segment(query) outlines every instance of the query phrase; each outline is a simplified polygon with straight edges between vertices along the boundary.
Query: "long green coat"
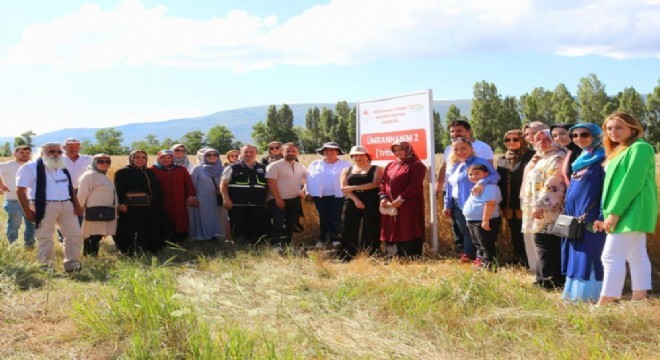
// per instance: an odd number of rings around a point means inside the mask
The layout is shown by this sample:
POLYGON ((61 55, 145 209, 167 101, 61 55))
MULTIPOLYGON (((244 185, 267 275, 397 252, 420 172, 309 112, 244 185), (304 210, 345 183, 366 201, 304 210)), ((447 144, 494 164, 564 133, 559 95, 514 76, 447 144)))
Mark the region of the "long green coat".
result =
POLYGON ((620 216, 620 220, 612 233, 637 232, 654 233, 658 214, 658 202, 655 172, 655 155, 652 147, 640 138, 607 164, 602 200, 603 215, 606 217, 611 214, 620 216))

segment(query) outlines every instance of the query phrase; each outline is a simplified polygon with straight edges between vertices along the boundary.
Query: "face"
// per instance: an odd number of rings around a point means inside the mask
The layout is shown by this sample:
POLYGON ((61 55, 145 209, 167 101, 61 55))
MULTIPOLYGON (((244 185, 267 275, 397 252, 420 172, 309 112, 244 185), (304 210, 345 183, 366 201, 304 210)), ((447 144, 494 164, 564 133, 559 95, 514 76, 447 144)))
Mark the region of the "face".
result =
POLYGON ((158 162, 162 165, 164 166, 168 166, 172 165, 173 161, 173 157, 170 155, 163 155, 159 158, 158 162))
POLYGON ((626 123, 621 120, 617 118, 613 118, 607 122, 605 127, 606 133, 612 142, 620 143, 624 143, 631 138, 632 134, 632 130, 626 123))
POLYGON ((368 159, 367 155, 360 154, 356 154, 356 155, 351 156, 353 160, 356 164, 361 164, 368 163, 368 159))
POLYGON ((109 158, 100 158, 96 160, 96 166, 102 171, 106 171, 110 168, 111 164, 111 159, 109 158))
POLYGON ((568 134, 568 130, 567 130, 563 128, 557 127, 552 130, 551 134, 554 140, 558 143, 563 146, 567 146, 571 143, 571 139, 568 134))
POLYGON ((400 146, 394 146, 391 148, 393 155, 400 159, 406 158, 405 157, 405 150, 400 146))
POLYGON ((504 139, 504 143, 507 149, 510 150, 516 150, 520 148, 521 146, 521 140, 518 135, 514 134, 508 134, 504 139))
POLYGON ((232 152, 227 155, 228 162, 231 163, 238 161, 239 155, 239 153, 237 152, 232 152))
POLYGON ((453 139, 461 137, 464 137, 470 139, 471 134, 471 130, 467 130, 465 127, 461 126, 453 126, 449 128, 450 132, 450 137, 453 139))
POLYGON ((337 159, 339 152, 337 149, 325 149, 323 152, 326 159, 332 160, 337 159))
POLYGON ((533 144, 535 136, 538 131, 534 129, 530 128, 526 128, 524 131, 524 135, 525 139, 528 143, 533 144))
POLYGON ((187 150, 183 147, 178 147, 174 149, 174 155, 178 157, 184 156, 187 154, 187 150))
POLYGON ((19 162, 26 162, 30 160, 31 154, 31 150, 26 150, 18 150, 14 155, 16 161, 19 162))
POLYGON ((68 157, 74 157, 78 156, 81 148, 81 144, 79 143, 68 143, 64 145, 64 149, 68 157))
POLYGON ((536 148, 543 152, 551 151, 552 147, 552 140, 549 138, 543 133, 540 132, 536 134, 535 139, 535 143, 536 148))
POLYGON ((44 160, 45 166, 51 169, 60 169, 64 168, 64 162, 62 158, 63 152, 61 146, 51 146, 43 149, 42 154, 42 159, 44 160))
POLYGON ((143 153, 136 153, 134 157, 134 163, 136 167, 142 167, 146 166, 147 162, 147 155, 143 153))
POLYGON ((285 160, 288 161, 293 161, 298 157, 299 151, 297 147, 295 146, 285 146, 284 149, 285 160))
POLYGON ((572 131, 572 138, 573 142, 581 148, 585 148, 589 146, 593 141, 592 134, 587 129, 581 128, 579 128, 572 131))
POLYGON ((452 144, 452 149, 454 154, 459 161, 463 161, 467 159, 472 155, 473 155, 473 147, 468 144, 464 142, 456 142, 452 144))
POLYGON ((215 152, 208 152, 204 155, 206 163, 215 163, 217 162, 219 158, 219 154, 215 152))
POLYGON ((253 147, 249 146, 244 148, 243 148, 241 153, 242 155, 243 160, 247 163, 252 163, 256 158, 257 153, 257 149, 253 147))
POLYGON ((468 179, 473 183, 475 183, 484 178, 489 174, 485 172, 480 170, 473 169, 468 171, 468 179))
POLYGON ((277 144, 271 144, 268 149, 270 154, 274 155, 278 155, 281 154, 281 146, 277 144))

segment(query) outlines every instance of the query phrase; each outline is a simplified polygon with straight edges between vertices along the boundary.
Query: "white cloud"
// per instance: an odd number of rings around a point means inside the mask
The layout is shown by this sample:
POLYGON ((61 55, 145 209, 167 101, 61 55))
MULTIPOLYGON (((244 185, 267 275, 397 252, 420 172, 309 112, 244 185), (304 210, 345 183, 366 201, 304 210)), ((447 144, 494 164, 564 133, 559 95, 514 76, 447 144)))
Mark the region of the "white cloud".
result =
POLYGON ((5 64, 48 64, 64 70, 100 70, 122 65, 134 67, 152 65, 165 67, 230 69, 239 72, 268 68, 278 64, 308 65, 361 63, 380 58, 438 57, 464 53, 489 53, 495 51, 536 51, 570 56, 599 55, 617 58, 660 57, 660 38, 656 35, 660 26, 660 0, 592 0, 576 1, 568 0, 546 1, 522 0, 445 0, 369 1, 335 0, 326 5, 317 5, 280 24, 276 15, 259 17, 240 10, 232 10, 222 17, 212 17, 206 20, 192 20, 169 15, 166 7, 147 8, 138 0, 124 0, 113 9, 103 9, 96 5, 86 5, 75 12, 52 21, 27 27, 20 42, 10 47, 7 56, 0 61, 5 64))

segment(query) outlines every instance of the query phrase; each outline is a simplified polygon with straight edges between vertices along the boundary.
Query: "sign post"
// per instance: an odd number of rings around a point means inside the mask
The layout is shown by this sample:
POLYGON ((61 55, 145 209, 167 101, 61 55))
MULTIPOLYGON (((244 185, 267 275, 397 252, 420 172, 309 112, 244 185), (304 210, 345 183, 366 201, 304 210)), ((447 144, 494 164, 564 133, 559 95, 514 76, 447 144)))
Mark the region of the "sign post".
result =
POLYGON ((397 141, 405 141, 409 142, 422 162, 430 168, 429 189, 430 213, 428 217, 431 224, 432 232, 431 240, 434 252, 438 253, 437 224, 437 204, 435 200, 435 159, 433 113, 433 98, 431 89, 407 94, 357 102, 356 136, 358 144, 367 148, 372 157, 372 164, 383 166, 396 159, 390 149, 391 144, 397 141))

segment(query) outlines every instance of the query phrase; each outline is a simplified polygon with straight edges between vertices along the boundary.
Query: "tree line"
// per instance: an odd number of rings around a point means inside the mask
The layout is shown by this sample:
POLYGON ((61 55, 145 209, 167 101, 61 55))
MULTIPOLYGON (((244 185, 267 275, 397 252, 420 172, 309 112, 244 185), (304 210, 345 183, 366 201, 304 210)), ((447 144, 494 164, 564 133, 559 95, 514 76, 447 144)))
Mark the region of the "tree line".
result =
MULTIPOLYGON (((525 122, 541 121, 547 124, 589 122, 601 124, 604 118, 615 111, 625 111, 636 117, 644 125, 646 140, 660 150, 660 78, 657 86, 645 97, 632 87, 628 87, 611 96, 607 95, 605 86, 594 73, 580 79, 575 97, 562 82, 551 91, 539 86, 517 98, 509 95, 503 96, 499 93, 495 84, 483 81, 473 84, 472 108, 469 117, 461 113, 459 108, 451 104, 443 118, 434 110, 433 114, 436 152, 441 152, 450 142, 446 125, 456 120, 465 120, 471 123, 474 136, 489 144, 497 151, 503 151, 502 133, 508 129, 520 129, 525 122)), ((294 126, 294 113, 286 103, 281 106, 269 105, 265 120, 253 124, 251 136, 254 142, 262 151, 266 150, 269 142, 275 140, 286 142, 292 141, 300 144, 302 153, 314 153, 324 142, 335 141, 345 150, 356 144, 356 108, 345 101, 338 101, 333 109, 313 107, 307 110, 304 126, 294 126)), ((223 153, 231 149, 238 149, 242 144, 234 139, 232 132, 224 125, 216 125, 205 133, 199 130, 186 133, 179 139, 164 138, 161 142, 155 134, 148 134, 145 139, 131 143, 130 149, 142 149, 152 154, 178 143, 184 144, 191 152, 205 146, 213 147, 223 153)), ((122 132, 113 128, 98 130, 95 135, 96 141, 83 140, 83 152, 88 153, 106 153, 111 155, 126 154, 130 148, 121 145, 123 140, 122 132)), ((31 145, 35 132, 29 131, 15 138, 14 145, 31 145)), ((8 142, 4 147, 0 146, 0 156, 12 155, 8 142)))

